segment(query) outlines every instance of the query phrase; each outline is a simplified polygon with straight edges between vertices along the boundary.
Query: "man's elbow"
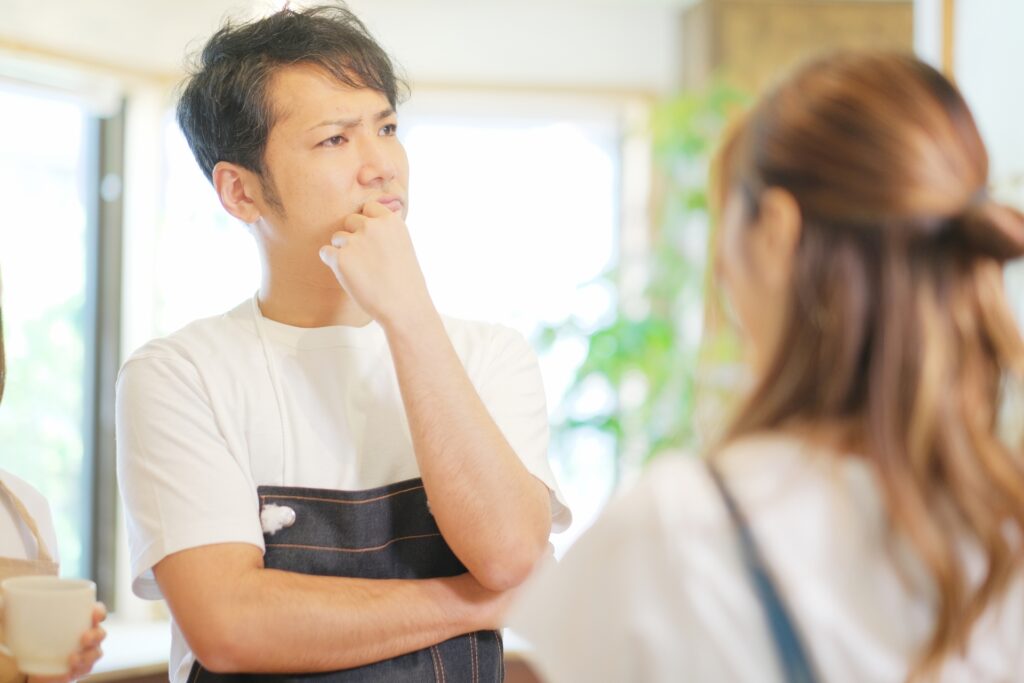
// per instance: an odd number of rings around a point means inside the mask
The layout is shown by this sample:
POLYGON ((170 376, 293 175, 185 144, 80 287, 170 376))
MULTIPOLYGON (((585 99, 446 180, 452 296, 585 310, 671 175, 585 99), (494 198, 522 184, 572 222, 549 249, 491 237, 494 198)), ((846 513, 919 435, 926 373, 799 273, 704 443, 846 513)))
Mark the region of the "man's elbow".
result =
POLYGON ((225 674, 253 672, 259 670, 258 662, 252 661, 256 650, 251 646, 255 639, 241 632, 251 623, 244 626, 229 618, 211 618, 192 632, 184 631, 185 637, 196 658, 203 667, 213 673, 225 674))
POLYGON ((474 576, 481 585, 490 590, 500 592, 515 588, 523 583, 531 574, 547 547, 546 539, 544 544, 539 546, 528 542, 506 545, 501 553, 495 553, 472 572, 474 576))

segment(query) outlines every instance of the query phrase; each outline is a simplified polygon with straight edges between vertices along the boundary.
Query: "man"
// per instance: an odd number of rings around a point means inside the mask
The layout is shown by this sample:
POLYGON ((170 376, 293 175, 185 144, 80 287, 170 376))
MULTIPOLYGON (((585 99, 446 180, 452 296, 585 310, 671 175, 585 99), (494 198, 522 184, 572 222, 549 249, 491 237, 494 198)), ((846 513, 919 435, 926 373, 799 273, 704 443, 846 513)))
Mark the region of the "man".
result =
POLYGON ((180 682, 215 678, 211 672, 316 673, 373 665, 364 680, 421 680, 426 666, 438 680, 475 680, 484 654, 501 655, 494 633, 510 594, 545 551, 552 523, 564 527, 569 519, 546 461, 546 409, 536 360, 522 337, 502 327, 441 318, 431 301, 406 228, 408 163, 396 134, 399 85, 388 58, 351 12, 323 6, 302 11, 285 10, 247 25, 224 27, 208 43, 178 105, 178 121, 226 211, 249 226, 261 254, 263 274, 256 298, 221 316, 195 322, 169 337, 148 343, 127 361, 119 377, 117 410, 119 479, 128 519, 134 590, 143 597, 166 598, 174 619, 170 678, 180 682), (442 644, 477 632, 461 655, 442 644), (377 565, 348 566, 378 552, 377 565), (369 538, 379 532, 392 533, 383 542, 369 538))

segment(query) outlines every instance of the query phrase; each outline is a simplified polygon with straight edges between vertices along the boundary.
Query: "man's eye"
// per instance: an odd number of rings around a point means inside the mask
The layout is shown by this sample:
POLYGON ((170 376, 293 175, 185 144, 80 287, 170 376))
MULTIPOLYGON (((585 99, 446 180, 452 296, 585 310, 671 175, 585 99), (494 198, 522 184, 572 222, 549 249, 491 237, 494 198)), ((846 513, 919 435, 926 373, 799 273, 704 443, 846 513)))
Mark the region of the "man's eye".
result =
POLYGON ((387 124, 381 128, 380 135, 385 136, 391 136, 396 134, 397 130, 397 124, 387 124))
POLYGON ((319 146, 328 147, 336 147, 345 142, 345 137, 341 135, 337 135, 329 138, 321 142, 319 146))

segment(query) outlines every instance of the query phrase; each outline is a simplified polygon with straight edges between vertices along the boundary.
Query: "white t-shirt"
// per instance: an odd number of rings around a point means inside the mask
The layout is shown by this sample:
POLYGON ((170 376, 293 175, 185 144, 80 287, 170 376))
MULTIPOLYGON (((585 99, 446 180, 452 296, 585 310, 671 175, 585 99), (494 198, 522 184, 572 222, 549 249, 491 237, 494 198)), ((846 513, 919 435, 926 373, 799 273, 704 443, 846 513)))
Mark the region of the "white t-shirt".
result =
MULTIPOLYGON (((37 541, 6 495, 0 494, 0 557, 34 560, 39 559, 37 541)), ((54 562, 59 563, 57 540, 51 517, 50 509, 45 498, 34 488, 26 482, 5 470, 0 469, 0 479, 22 503, 33 518, 54 562)))
MULTIPOLYGON (((134 592, 145 599, 162 597, 151 570, 163 557, 184 549, 215 543, 244 542, 265 549, 259 516, 258 485, 277 485, 345 490, 368 489, 420 476, 394 368, 383 330, 375 322, 363 327, 297 328, 261 318, 253 301, 247 301, 226 314, 194 322, 170 336, 149 342, 130 357, 118 375, 117 406, 118 480, 125 504, 134 592)), ((548 429, 545 397, 535 355, 520 334, 501 326, 445 318, 445 326, 454 347, 483 402, 525 467, 552 490, 553 529, 563 530, 571 520, 547 461, 548 429)), ((176 625, 172 634, 171 679, 184 681, 194 658, 176 625)))
MULTIPOLYGON (((655 461, 634 487, 615 501, 557 565, 548 566, 531 580, 509 623, 534 648, 528 655, 549 683, 659 681, 766 683, 782 680, 764 615, 741 561, 734 528, 704 463, 696 457, 667 455, 655 461)), ((819 450, 789 437, 771 436, 737 442, 722 453, 721 472, 751 524, 752 531, 824 682, 901 683, 934 624, 934 599, 927 580, 905 544, 892 539, 881 494, 865 461, 819 450)), ((965 657, 948 661, 939 681, 973 683, 1024 681, 1024 577, 1018 576, 1005 597, 982 618, 965 657)))

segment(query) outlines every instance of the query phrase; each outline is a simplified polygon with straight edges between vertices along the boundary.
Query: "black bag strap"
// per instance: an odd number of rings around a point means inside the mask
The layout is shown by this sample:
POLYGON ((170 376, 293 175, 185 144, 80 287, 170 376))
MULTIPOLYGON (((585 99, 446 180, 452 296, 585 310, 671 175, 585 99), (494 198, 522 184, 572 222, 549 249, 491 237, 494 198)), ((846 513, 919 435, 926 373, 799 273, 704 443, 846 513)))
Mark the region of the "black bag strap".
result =
POLYGON ((708 470, 721 495, 738 536, 743 563, 765 615, 784 680, 788 683, 816 683, 820 680, 808 655, 799 633, 770 573, 745 517, 717 469, 708 461, 708 470))

